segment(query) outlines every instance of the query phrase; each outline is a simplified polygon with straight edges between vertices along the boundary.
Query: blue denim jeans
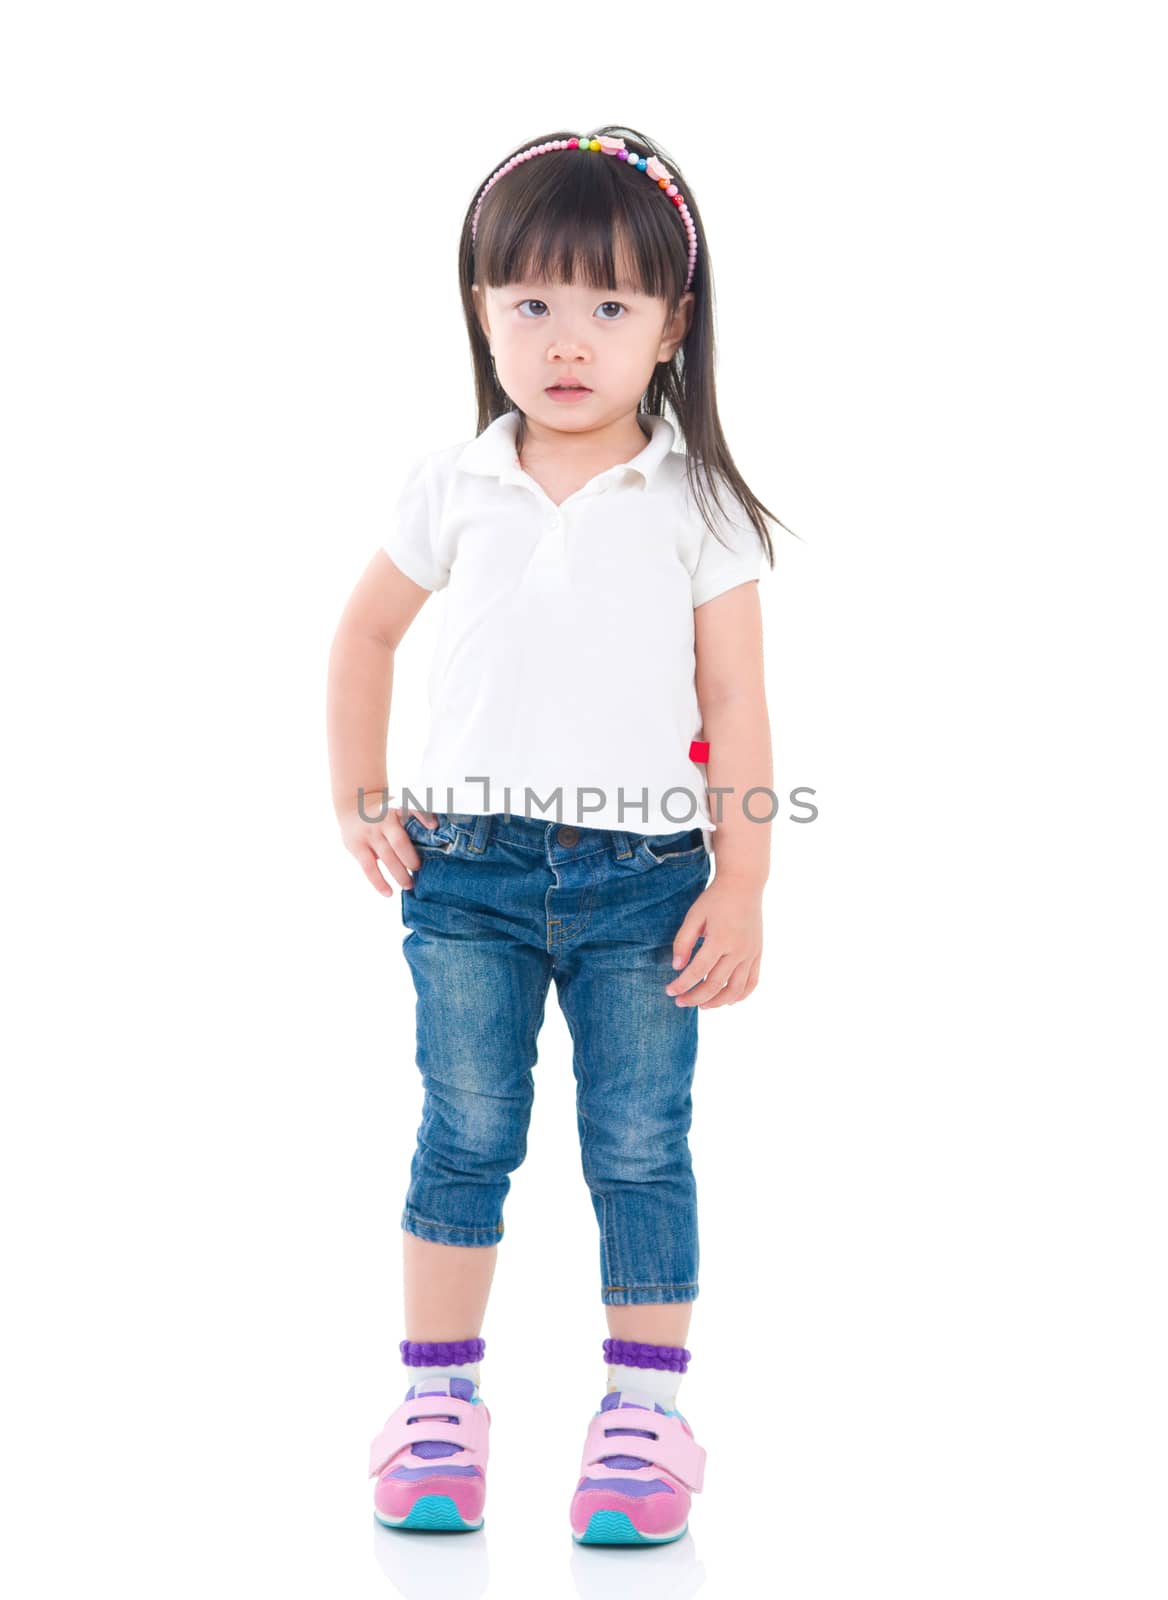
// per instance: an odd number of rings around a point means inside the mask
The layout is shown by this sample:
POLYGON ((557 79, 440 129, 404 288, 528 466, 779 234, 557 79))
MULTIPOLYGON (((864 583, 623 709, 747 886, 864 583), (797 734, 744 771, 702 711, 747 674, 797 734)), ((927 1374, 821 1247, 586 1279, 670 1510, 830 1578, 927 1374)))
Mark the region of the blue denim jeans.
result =
POLYGON ((503 1235, 503 1205, 512 1173, 525 1159, 539 1034, 551 980, 571 1034, 582 1170, 600 1229, 601 1301, 612 1305, 687 1301, 697 1298, 699 1257, 695 1182, 688 1143, 699 1012, 663 992, 675 976, 671 946, 684 917, 709 880, 712 861, 700 828, 653 835, 565 826, 536 817, 438 813, 433 831, 411 815, 404 825, 422 860, 411 888, 400 893, 404 951, 416 989, 416 1059, 424 1085, 424 1103, 401 1226, 418 1237, 451 1245, 490 1246, 503 1235))

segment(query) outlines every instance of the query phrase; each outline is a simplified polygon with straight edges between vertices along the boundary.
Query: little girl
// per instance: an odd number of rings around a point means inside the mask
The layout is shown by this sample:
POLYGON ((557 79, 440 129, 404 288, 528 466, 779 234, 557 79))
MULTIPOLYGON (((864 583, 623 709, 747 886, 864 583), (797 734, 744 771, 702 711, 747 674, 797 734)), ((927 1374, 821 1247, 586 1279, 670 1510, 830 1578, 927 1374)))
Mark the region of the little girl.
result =
POLYGON ((482 1527, 490 1415, 480 1396, 483 1321, 511 1174, 525 1158, 538 1034, 551 981, 572 1035, 582 1166, 598 1221, 608 1389, 588 1428, 569 1518, 578 1543, 661 1543, 684 1535, 706 1456, 677 1404, 698 1272, 696 1190, 687 1141, 699 1011, 743 1000, 758 984, 773 797, 758 588, 763 551, 774 566, 765 508, 734 469, 715 404, 713 293, 704 233, 687 184, 639 132, 610 127, 592 137, 555 134, 519 149, 478 189, 464 219, 458 265, 478 397, 476 437, 425 455, 407 475, 392 529, 348 600, 329 658, 329 726, 333 795, 344 842, 380 894, 400 885, 405 954, 416 991, 416 1054, 425 1100, 403 1213, 407 1394, 371 1447, 376 1518, 388 1527, 466 1529, 482 1527), (388 789, 386 747, 395 650, 431 591, 448 590, 430 684, 431 728, 420 771, 399 792, 388 789))

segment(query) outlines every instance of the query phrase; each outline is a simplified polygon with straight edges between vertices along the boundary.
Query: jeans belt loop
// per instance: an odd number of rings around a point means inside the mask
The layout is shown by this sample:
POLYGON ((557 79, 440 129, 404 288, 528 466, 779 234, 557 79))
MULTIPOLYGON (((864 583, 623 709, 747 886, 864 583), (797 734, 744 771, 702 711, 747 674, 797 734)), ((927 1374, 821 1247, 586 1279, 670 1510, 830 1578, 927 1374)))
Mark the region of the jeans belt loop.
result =
POLYGON ((612 840, 616 859, 626 859, 631 856, 633 852, 629 842, 627 833, 622 830, 612 830, 612 840))
POLYGON ((470 852, 475 854, 484 852, 490 839, 494 819, 491 814, 478 814, 468 846, 470 852))

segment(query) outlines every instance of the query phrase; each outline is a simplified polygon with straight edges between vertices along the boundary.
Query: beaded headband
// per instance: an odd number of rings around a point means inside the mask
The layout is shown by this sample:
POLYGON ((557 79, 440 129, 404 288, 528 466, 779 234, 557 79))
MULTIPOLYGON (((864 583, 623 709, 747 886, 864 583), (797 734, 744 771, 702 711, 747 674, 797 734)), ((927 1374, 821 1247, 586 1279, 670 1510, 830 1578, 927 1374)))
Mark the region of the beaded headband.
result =
POLYGON ((623 138, 602 135, 597 137, 555 140, 534 146, 515 155, 490 177, 481 192, 474 211, 471 224, 472 244, 476 238, 479 213, 487 193, 505 174, 533 157, 560 150, 579 149, 612 155, 643 172, 661 188, 680 213, 688 238, 688 270, 685 285, 686 292, 692 283, 697 250, 696 229, 690 212, 671 175, 655 156, 639 156, 635 151, 627 149, 623 138))

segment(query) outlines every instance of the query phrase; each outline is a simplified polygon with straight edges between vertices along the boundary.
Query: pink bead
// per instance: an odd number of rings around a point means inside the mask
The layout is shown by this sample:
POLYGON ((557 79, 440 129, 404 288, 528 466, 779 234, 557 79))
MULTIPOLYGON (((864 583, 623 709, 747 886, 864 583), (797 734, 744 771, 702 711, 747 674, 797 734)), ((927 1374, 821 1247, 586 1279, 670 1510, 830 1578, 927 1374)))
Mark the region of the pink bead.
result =
MULTIPOLYGON (((687 290, 692 279, 697 250, 696 230, 685 200, 663 163, 654 155, 646 159, 646 175, 661 188, 680 213, 687 233, 689 269, 686 280, 687 290)), ((587 148, 588 142, 577 135, 566 139, 549 141, 516 154, 490 176, 483 188, 472 216, 471 227, 472 241, 476 234, 479 215, 486 195, 500 179, 532 158, 552 151, 587 148)), ((625 148, 623 139, 600 135, 599 145, 600 153, 616 155, 622 160, 637 162, 638 154, 625 148)))

